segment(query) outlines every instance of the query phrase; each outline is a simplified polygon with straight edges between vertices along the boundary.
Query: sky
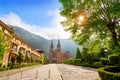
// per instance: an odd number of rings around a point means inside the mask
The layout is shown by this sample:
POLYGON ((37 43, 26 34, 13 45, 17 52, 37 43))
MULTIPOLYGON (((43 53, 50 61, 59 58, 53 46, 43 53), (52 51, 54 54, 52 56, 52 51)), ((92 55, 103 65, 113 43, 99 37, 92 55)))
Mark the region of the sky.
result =
POLYGON ((61 39, 65 39, 70 37, 70 33, 69 32, 65 32, 61 24, 59 23, 65 19, 64 17, 60 16, 59 12, 61 11, 59 10, 62 5, 61 4, 59 1, 60 0, 0 0, 0 20, 1 20, 5 23, 11 25, 20 27, 30 32, 41 36, 47 39, 57 39, 59 37, 61 39))

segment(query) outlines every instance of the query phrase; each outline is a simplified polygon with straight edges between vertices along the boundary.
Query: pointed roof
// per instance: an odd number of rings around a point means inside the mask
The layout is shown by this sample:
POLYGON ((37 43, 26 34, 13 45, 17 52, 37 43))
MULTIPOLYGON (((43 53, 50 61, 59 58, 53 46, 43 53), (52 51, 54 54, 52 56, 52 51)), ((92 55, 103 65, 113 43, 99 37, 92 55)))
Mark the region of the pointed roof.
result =
POLYGON ((58 37, 58 42, 57 47, 61 47, 60 41, 58 37))
POLYGON ((51 43, 50 48, 54 48, 53 44, 53 40, 51 40, 51 43))

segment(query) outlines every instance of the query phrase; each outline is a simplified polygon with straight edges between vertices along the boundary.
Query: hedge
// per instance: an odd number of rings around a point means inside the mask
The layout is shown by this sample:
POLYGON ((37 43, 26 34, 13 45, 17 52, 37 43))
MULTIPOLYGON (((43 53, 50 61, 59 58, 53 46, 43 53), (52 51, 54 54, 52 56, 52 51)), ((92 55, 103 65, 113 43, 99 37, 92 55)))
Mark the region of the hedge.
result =
POLYGON ((103 65, 108 65, 109 63, 108 59, 106 58, 101 58, 100 60, 103 65))
POLYGON ((108 59, 111 65, 115 65, 114 66, 119 64, 120 63, 119 60, 120 62, 119 57, 117 54, 112 54, 114 55, 110 55, 109 54, 108 59))
POLYGON ((108 66, 110 67, 106 67, 100 68, 98 70, 99 75, 101 78, 101 80, 120 80, 120 72, 119 74, 120 70, 120 67, 112 66, 108 66))
POLYGON ((26 64, 16 65, 10 65, 10 66, 6 68, 7 67, 0 67, 0 71, 4 71, 8 70, 21 68, 26 67, 37 65, 40 63, 28 63, 30 64, 26 64))

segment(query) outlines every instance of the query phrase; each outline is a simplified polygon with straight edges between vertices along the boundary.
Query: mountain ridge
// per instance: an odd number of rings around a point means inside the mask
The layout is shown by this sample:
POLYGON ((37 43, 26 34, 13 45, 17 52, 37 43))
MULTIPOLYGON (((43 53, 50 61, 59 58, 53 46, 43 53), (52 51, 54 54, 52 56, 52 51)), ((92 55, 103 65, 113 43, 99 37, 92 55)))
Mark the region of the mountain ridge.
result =
MULTIPOLYGON (((20 37, 20 38, 31 46, 36 49, 39 49, 44 51, 46 56, 49 56, 50 44, 51 40, 48 40, 38 35, 32 33, 17 26, 12 26, 10 25, 13 29, 14 30, 16 35, 20 37)), ((69 51, 70 52, 72 57, 75 57, 76 53, 76 48, 78 47, 82 48, 81 47, 71 40, 65 39, 60 39, 61 47, 62 47, 62 51, 65 52, 69 51)), ((53 41, 54 45, 54 48, 56 48, 57 42, 59 40, 54 39, 53 41)))

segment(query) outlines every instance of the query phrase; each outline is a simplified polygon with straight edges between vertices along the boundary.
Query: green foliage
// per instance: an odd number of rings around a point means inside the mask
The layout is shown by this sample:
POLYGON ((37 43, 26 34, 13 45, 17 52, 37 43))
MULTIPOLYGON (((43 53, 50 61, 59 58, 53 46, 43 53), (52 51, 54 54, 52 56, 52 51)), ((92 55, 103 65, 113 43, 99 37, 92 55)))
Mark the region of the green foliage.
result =
POLYGON ((106 57, 106 55, 104 54, 106 54, 104 50, 104 48, 102 48, 99 54, 99 57, 106 57))
POLYGON ((81 64, 82 64, 82 63, 81 59, 74 59, 74 64, 78 65, 81 64))
POLYGON ((63 63, 70 64, 78 65, 82 63, 81 59, 77 59, 71 58, 69 59, 68 59, 63 63))
POLYGON ((36 63, 34 62, 32 63, 25 64, 17 65, 13 65, 12 68, 9 69, 14 69, 26 67, 31 66, 38 65, 40 63, 36 63))
POLYGON ((93 65, 103 66, 102 65, 100 61, 98 62, 94 62, 93 65))
POLYGON ((120 67, 105 67, 103 68, 99 68, 98 71, 99 75, 101 78, 101 80, 120 80, 120 74, 117 72, 120 72, 120 67))
POLYGON ((25 62, 28 63, 30 62, 30 59, 26 54, 25 58, 25 62))
POLYGON ((46 63, 44 64, 49 63, 49 59, 46 55, 44 58, 44 63, 46 63))
POLYGON ((119 54, 120 52, 120 46, 116 46, 118 47, 113 47, 112 53, 114 53, 119 54))
POLYGON ((74 59, 72 58, 68 59, 63 63, 70 64, 74 64, 74 59))
POLYGON ((81 63, 86 63, 91 64, 97 61, 100 61, 97 53, 95 54, 96 53, 91 53, 87 52, 90 50, 87 48, 83 48, 82 52, 80 56, 80 58, 77 58, 81 60, 81 63))
POLYGON ((5 50, 5 47, 3 41, 2 31, 0 31, 0 59, 1 61, 5 50))
POLYGON ((11 62, 9 62, 8 65, 9 68, 12 69, 13 69, 13 63, 11 62))
POLYGON ((10 70, 9 69, 9 67, 5 68, 7 67, 0 67, 0 71, 10 70))
POLYGON ((103 65, 109 65, 109 62, 107 58, 101 58, 100 60, 103 65))
POLYGON ((79 66, 81 66, 93 68, 99 68, 104 66, 100 64, 99 65, 97 64, 90 64, 84 63, 86 64, 79 64, 79 66))
POLYGON ((34 62, 34 59, 31 55, 30 61, 31 63, 34 62))
POLYGON ((92 64, 94 61, 94 55, 92 54, 87 54, 85 57, 85 62, 90 63, 88 64, 92 64))
POLYGON ((22 64, 18 65, 14 65, 10 62, 9 61, 7 69, 6 67, 0 67, 0 71, 3 71, 12 69, 16 69, 26 67, 30 66, 39 65, 40 63, 33 62, 33 63, 22 64))
POLYGON ((102 62, 93 62, 93 64, 89 64, 88 62, 84 62, 80 59, 77 59, 71 58, 69 59, 68 59, 63 63, 68 64, 69 64, 81 66, 87 67, 96 68, 102 67, 104 66, 100 63, 102 62))
POLYGON ((87 48, 83 48, 82 53, 83 54, 82 61, 84 61, 85 63, 86 56, 88 53, 89 49, 87 48))
POLYGON ((23 64, 24 58, 24 57, 20 52, 17 56, 17 62, 21 64, 22 62, 23 64))
POLYGON ((117 55, 119 54, 112 54, 114 55, 110 55, 109 54, 108 59, 111 65, 116 65, 120 64, 120 56, 117 55))
POLYGON ((79 48, 77 48, 76 55, 76 59, 78 59, 82 58, 82 55, 79 48))
MULTIPOLYGON (((72 39, 74 40, 81 45, 86 46, 86 42, 90 50, 94 52, 97 51, 99 52, 101 48, 105 48, 103 47, 108 46, 109 48, 113 46, 115 47, 119 46, 119 40, 120 38, 118 37, 120 33, 120 27, 117 20, 118 19, 120 18, 120 6, 116 6, 119 5, 120 5, 120 4, 119 0, 85 0, 59 0, 62 4, 61 10, 60 14, 65 17, 66 17, 66 20, 63 21, 62 24, 66 29, 64 30, 67 30, 71 32, 72 34, 72 39), (78 24, 78 20, 77 20, 80 15, 84 16, 84 21, 81 22, 81 24, 78 24), (92 43, 89 42, 92 41, 92 43)), ((119 49, 120 51, 120 48, 119 49)))

